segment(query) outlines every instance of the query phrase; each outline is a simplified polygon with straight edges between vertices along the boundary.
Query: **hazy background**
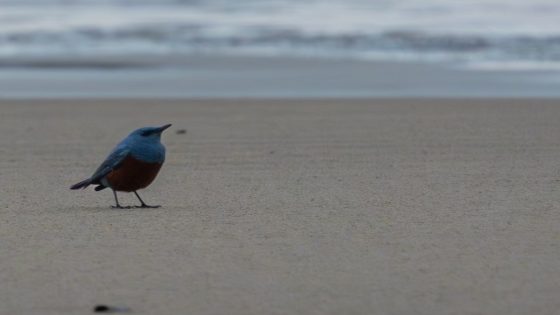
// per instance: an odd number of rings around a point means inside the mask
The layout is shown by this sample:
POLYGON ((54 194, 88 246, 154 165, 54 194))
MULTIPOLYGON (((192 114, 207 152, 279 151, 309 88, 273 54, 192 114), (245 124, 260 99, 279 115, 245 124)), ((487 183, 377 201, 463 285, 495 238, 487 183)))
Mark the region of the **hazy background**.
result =
MULTIPOLYGON (((0 0, 0 80, 7 77, 32 82, 49 70, 48 79, 63 75, 52 70, 62 68, 102 69, 131 68, 175 68, 188 62, 196 67, 216 64, 215 60, 202 62, 193 57, 207 56, 272 58, 271 65, 283 58, 421 63, 468 71, 493 72, 514 71, 529 72, 544 71, 548 77, 544 81, 556 90, 559 79, 555 72, 560 70, 560 0, 489 0, 473 1, 451 0, 352 0, 306 1, 283 0, 267 1, 245 0, 237 1, 207 0, 0 0), (14 73, 13 68, 42 68, 42 73, 14 73)), ((388 72, 408 77, 419 71, 399 68, 388 72)), ((326 76, 349 76, 353 70, 340 71, 331 69, 326 76)), ((10 95, 18 87, 0 91, 0 96, 10 95)), ((186 80, 193 77, 165 77, 171 81, 186 80)), ((230 72, 215 74, 218 79, 234 74, 230 72)), ((315 81, 325 77, 323 73, 307 81, 315 81)), ((290 66, 282 63, 277 68, 290 70, 290 66)), ((467 82, 481 82, 479 78, 468 78, 467 82)), ((371 78, 359 76, 356 80, 363 82, 371 78)), ((313 66, 327 70, 329 64, 313 66)), ((321 89, 332 92, 332 86, 327 86, 321 89)), ((219 67, 218 71, 229 71, 227 67, 219 67)), ((347 90, 348 95, 363 94, 347 90)), ((272 79, 277 71, 269 69, 272 79)), ((457 87, 464 86, 465 82, 457 82, 457 87)), ((534 75, 528 81, 535 85, 534 75)), ((167 75, 160 71, 153 76, 167 75)), ((236 79, 243 80, 246 76, 240 75, 236 79)), ((489 86, 485 80, 480 86, 489 86)), ((158 96, 174 93, 167 91, 158 96)), ((208 89, 222 90, 213 86, 208 89)), ((217 81, 209 77, 208 82, 217 81)), ((525 83, 515 82, 522 87, 525 83)))

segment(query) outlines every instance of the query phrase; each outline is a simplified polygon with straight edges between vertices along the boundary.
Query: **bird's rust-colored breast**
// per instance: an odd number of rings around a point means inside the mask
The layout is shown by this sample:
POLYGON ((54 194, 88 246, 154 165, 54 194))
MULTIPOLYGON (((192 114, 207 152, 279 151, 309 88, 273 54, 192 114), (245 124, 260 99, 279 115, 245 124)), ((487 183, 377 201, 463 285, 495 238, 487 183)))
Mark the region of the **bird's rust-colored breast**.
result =
POLYGON ((127 156, 122 163, 120 167, 109 173, 106 177, 107 182, 109 183, 111 188, 117 191, 121 191, 130 192, 147 187, 156 177, 162 165, 161 163, 149 163, 138 160, 130 156, 127 156))

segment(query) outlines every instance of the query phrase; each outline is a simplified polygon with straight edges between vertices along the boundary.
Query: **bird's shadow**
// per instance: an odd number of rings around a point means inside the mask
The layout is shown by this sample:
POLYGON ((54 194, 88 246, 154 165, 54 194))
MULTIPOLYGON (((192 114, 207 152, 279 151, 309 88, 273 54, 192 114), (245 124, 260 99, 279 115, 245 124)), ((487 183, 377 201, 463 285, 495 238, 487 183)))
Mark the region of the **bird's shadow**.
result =
POLYGON ((154 208, 135 206, 126 206, 119 208, 112 206, 70 206, 68 207, 61 207, 59 210, 63 212, 73 212, 77 211, 92 212, 92 213, 99 212, 124 213, 131 213, 131 214, 135 213, 150 212, 165 209, 162 207, 154 208))

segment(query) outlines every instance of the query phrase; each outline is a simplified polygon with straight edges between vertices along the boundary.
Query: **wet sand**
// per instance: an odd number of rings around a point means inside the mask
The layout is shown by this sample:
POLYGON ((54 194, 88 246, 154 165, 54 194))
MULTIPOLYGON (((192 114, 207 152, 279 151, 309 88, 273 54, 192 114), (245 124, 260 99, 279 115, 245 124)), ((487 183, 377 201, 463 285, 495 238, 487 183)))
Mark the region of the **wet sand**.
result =
POLYGON ((206 55, 172 56, 128 56, 114 57, 78 58, 74 56, 63 56, 51 59, 0 59, 0 98, 23 99, 42 99, 79 98, 83 99, 116 98, 126 99, 135 98, 167 99, 172 98, 283 98, 299 99, 306 98, 381 98, 439 97, 456 98, 471 97, 486 98, 539 97, 560 98, 560 71, 554 68, 537 70, 507 69, 498 70, 463 68, 446 64, 408 62, 307 58, 206 55))
MULTIPOLYGON (((376 100, 284 101, 280 100, 134 101, 0 101, 0 314, 87 314, 99 303, 126 309, 135 314, 553 314, 560 308, 560 122, 560 102, 552 100, 376 100), (168 149, 168 159, 155 183, 141 194, 147 202, 164 205, 159 209, 113 210, 111 192, 70 191, 68 187, 91 173, 120 138, 138 126, 174 123, 163 139, 168 149)), ((134 204, 133 195, 121 195, 122 203, 134 204)))

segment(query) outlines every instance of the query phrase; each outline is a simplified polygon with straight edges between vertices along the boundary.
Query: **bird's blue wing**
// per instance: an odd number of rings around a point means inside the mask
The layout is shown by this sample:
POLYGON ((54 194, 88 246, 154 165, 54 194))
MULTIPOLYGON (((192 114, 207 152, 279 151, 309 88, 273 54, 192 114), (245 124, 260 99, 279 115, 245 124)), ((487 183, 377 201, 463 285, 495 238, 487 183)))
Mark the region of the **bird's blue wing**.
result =
POLYGON ((94 173, 91 178, 91 183, 96 183, 113 170, 119 167, 123 161, 130 152, 127 146, 123 145, 119 145, 113 150, 102 164, 98 168, 94 173))

